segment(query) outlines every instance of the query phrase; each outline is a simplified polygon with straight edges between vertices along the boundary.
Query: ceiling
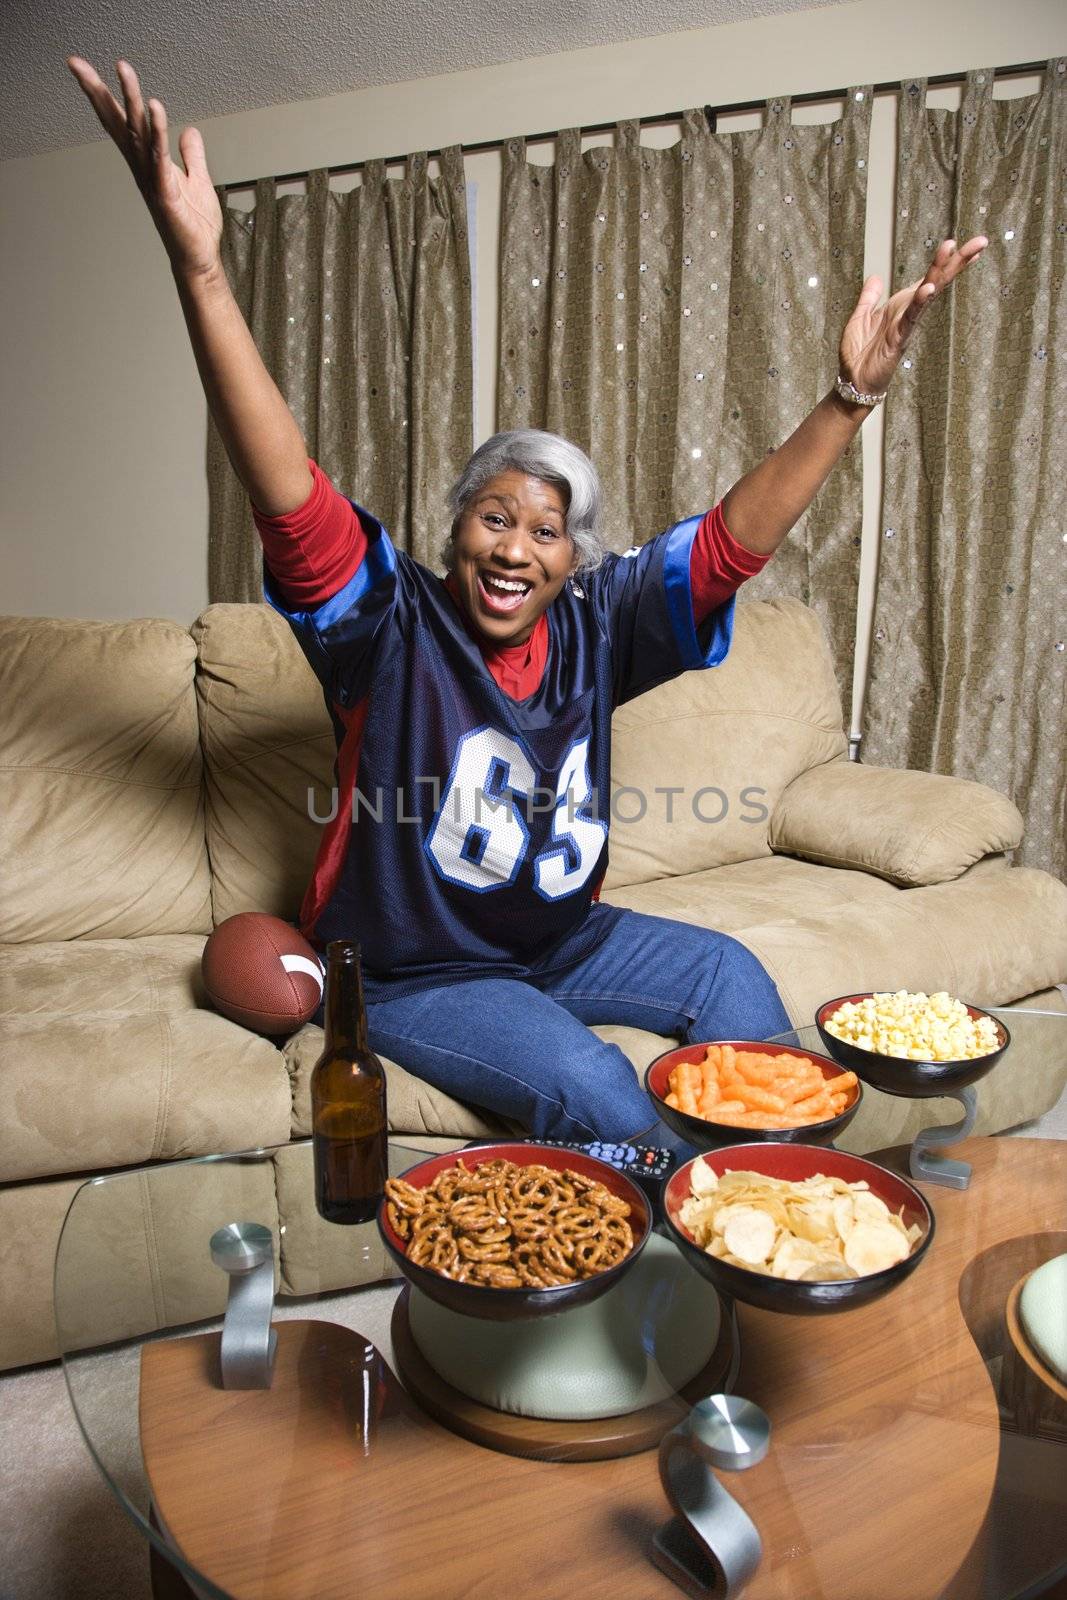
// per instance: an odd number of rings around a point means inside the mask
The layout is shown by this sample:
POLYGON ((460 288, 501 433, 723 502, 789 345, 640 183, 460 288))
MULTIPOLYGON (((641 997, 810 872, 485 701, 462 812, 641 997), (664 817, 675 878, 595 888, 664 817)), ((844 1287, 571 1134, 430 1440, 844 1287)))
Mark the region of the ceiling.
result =
POLYGON ((733 22, 810 7, 810 0, 520 0, 317 0, 117 0, 3 0, 0 28, 0 159, 29 156, 106 137, 64 63, 67 55, 79 54, 92 62, 117 93, 114 61, 121 56, 134 63, 146 92, 163 98, 172 125, 390 83, 676 31, 733 22))

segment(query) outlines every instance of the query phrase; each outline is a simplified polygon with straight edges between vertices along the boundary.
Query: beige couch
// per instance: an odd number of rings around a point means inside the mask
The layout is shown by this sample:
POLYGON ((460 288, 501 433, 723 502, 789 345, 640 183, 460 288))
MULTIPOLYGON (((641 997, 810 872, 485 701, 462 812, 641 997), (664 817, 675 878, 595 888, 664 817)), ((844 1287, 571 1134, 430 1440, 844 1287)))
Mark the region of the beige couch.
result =
MULTIPOLYGON (((9 617, 0 624, 0 682, 6 727, 0 806, 0 1064, 4 1112, 0 1142, 0 1279, 5 1295, 0 1365, 14 1366, 54 1355, 50 1280, 57 1236, 71 1196, 87 1174, 254 1146, 287 1146, 266 1168, 257 1213, 280 1231, 281 1289, 292 1294, 351 1282, 351 1261, 310 1203, 308 1132, 308 1076, 322 1037, 311 1025, 281 1043, 254 1036, 206 1008, 199 985, 200 950, 214 923, 247 908, 294 917, 319 835, 308 813, 308 789, 326 812, 334 745, 319 690, 283 622, 265 606, 211 606, 189 631, 158 619, 114 624, 9 617)), ((616 903, 722 929, 744 941, 771 970, 794 1021, 808 1024, 818 1001, 855 988, 944 988, 980 1003, 1064 1004, 1051 987, 1067 978, 1067 888, 1048 875, 1007 865, 1021 822, 1008 800, 974 783, 850 764, 829 654, 816 615, 795 601, 741 605, 732 654, 719 670, 685 675, 622 708, 615 717, 615 776, 624 817, 612 824, 612 864, 604 896, 616 903)), ((193 1188, 152 1181, 122 1186, 122 1307, 109 1306, 109 1331, 135 1334, 217 1311, 219 1276, 207 1262, 183 1275, 152 1248, 162 1211, 181 1203, 194 1227, 197 1206, 233 1168, 206 1168, 193 1188)), ((1067 1078, 1066 1061, 1024 1060, 1013 1052, 980 1088, 980 1127, 992 1131, 1036 1116, 1055 1102, 1067 1078)), ((477 1136, 494 1124, 391 1066, 388 1097, 393 1128, 415 1134, 477 1136)), ((846 1142, 862 1150, 908 1137, 945 1108, 870 1094, 846 1142)), ((659 1037, 609 1028, 640 1067, 664 1046, 659 1037)), ((94 1339, 92 1275, 85 1288, 85 1338, 94 1339)))

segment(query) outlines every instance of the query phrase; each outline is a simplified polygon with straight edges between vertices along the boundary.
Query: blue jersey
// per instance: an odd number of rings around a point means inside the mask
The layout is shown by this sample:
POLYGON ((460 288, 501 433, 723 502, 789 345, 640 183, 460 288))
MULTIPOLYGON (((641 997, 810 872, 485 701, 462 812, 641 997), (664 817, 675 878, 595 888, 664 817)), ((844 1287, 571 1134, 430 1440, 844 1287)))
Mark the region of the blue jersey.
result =
POLYGON ((590 908, 607 866, 612 708, 684 670, 717 665, 730 649, 733 597, 695 628, 690 589, 690 551, 701 518, 685 520, 626 556, 608 555, 599 568, 566 586, 547 609, 547 659, 541 683, 527 699, 514 701, 496 683, 442 579, 394 548, 381 524, 356 507, 369 543, 363 563, 343 590, 310 612, 288 612, 266 578, 266 598, 286 617, 323 688, 338 742, 336 813, 327 824, 301 917, 303 932, 318 945, 343 936, 361 942, 369 999, 485 975, 530 978, 581 959, 609 931, 611 908, 590 908))

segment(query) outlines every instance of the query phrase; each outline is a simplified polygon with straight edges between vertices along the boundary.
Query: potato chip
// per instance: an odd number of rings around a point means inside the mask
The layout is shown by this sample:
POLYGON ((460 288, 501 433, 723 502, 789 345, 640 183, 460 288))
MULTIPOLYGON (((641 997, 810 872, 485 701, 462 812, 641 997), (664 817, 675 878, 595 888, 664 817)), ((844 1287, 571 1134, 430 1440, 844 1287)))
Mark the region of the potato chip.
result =
POLYGON ((679 1220, 707 1254, 746 1270, 789 1280, 828 1281, 859 1277, 884 1270, 907 1257, 922 1235, 917 1224, 907 1226, 863 1180, 852 1183, 819 1173, 796 1184, 750 1171, 731 1171, 719 1175, 701 1158, 695 1159, 690 1170, 691 1193, 679 1209, 679 1220))
POLYGON ((719 1215, 726 1218, 721 1224, 723 1237, 729 1252, 751 1266, 765 1263, 774 1248, 778 1230, 774 1221, 767 1211, 750 1206, 737 1206, 722 1209, 719 1215))
POLYGON ((905 1229, 894 1227, 891 1221, 881 1222, 855 1222, 844 1245, 844 1261, 858 1277, 885 1270, 910 1254, 905 1229))

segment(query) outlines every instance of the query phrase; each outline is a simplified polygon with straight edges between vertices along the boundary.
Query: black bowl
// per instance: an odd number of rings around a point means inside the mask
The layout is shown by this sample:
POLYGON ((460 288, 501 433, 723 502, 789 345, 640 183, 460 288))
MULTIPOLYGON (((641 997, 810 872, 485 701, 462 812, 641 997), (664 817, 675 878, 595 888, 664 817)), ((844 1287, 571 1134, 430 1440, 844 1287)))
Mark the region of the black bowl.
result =
POLYGON ((853 1279, 804 1281, 780 1279, 732 1265, 705 1253, 677 1218, 680 1207, 689 1194, 691 1161, 677 1169, 663 1187, 663 1208, 672 1238, 695 1268, 721 1293, 762 1309, 794 1314, 823 1314, 851 1309, 878 1299, 899 1285, 918 1265, 930 1245, 935 1229, 933 1212, 920 1192, 904 1179, 863 1158, 844 1152, 799 1144, 756 1143, 707 1152, 700 1158, 720 1175, 727 1171, 754 1171, 773 1177, 797 1182, 818 1174, 855 1182, 865 1179, 870 1189, 895 1213, 902 1209, 905 1226, 917 1223, 923 1233, 907 1258, 882 1271, 853 1279))
MULTIPOLYGON (((661 1119, 692 1147, 702 1151, 732 1144, 766 1141, 823 1145, 830 1144, 851 1122, 859 1109, 863 1089, 857 1084, 850 1101, 837 1116, 801 1127, 765 1130, 734 1127, 684 1113, 666 1104, 670 1072, 680 1063, 701 1061, 708 1047, 706 1042, 677 1048, 660 1056, 645 1070, 644 1085, 661 1119)), ((822 1069, 824 1080, 839 1076, 847 1069, 827 1058, 797 1047, 760 1041, 712 1041, 731 1044, 733 1048, 757 1051, 768 1055, 802 1057, 813 1061, 822 1069)))
POLYGON ((575 1150, 515 1141, 480 1145, 470 1149, 442 1154, 418 1163, 402 1175, 405 1182, 417 1188, 428 1186, 442 1171, 461 1160, 468 1168, 500 1157, 520 1165, 544 1165, 560 1172, 569 1168, 604 1184, 611 1193, 626 1200, 630 1208, 629 1222, 635 1240, 632 1249, 618 1264, 584 1279, 551 1287, 514 1289, 459 1282, 408 1260, 405 1243, 389 1221, 384 1198, 379 1206, 377 1222, 385 1247, 411 1284, 438 1303, 459 1314, 494 1321, 519 1321, 556 1313, 592 1302, 618 1282, 633 1264, 644 1247, 653 1223, 649 1202, 634 1182, 606 1163, 575 1150))
POLYGON ((837 1038, 827 1030, 825 1023, 837 1008, 848 1002, 854 1003, 872 997, 871 990, 836 998, 821 1005, 816 1014, 816 1025, 823 1043, 834 1060, 850 1068, 868 1084, 888 1094, 912 1098, 950 1094, 979 1080, 991 1070, 1010 1043, 1010 1035, 1004 1023, 989 1013, 963 1002, 970 1016, 975 1019, 986 1017, 996 1026, 999 1042, 998 1048, 980 1057, 954 1062, 923 1062, 873 1052, 837 1038))

